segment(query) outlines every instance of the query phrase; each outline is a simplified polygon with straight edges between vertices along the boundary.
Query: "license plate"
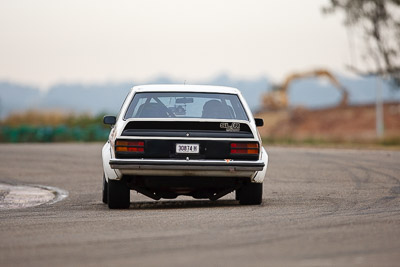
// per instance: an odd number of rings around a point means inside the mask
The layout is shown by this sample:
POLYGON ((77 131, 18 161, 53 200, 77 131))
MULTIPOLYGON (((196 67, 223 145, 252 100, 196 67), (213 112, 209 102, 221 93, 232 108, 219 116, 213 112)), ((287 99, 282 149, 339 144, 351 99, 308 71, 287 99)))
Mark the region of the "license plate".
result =
POLYGON ((195 154, 199 153, 199 144, 176 144, 176 153, 189 154, 195 154))

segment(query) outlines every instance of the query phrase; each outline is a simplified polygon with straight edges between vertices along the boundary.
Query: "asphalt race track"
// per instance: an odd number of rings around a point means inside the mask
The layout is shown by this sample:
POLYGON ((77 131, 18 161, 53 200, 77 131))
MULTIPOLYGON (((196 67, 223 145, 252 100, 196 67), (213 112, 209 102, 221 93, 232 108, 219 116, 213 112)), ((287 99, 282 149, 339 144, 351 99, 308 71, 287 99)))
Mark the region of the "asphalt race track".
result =
POLYGON ((182 198, 175 200, 154 201, 136 193, 131 193, 131 206, 129 210, 110 210, 101 202, 102 174, 100 155, 101 144, 31 144, 27 145, 0 145, 0 182, 11 184, 37 184, 64 189, 69 192, 68 198, 56 203, 21 209, 0 210, 0 266, 227 266, 400 266, 400 152, 381 151, 286 148, 266 148, 270 155, 269 169, 264 184, 264 198, 262 206, 238 206, 233 193, 215 202, 182 198))

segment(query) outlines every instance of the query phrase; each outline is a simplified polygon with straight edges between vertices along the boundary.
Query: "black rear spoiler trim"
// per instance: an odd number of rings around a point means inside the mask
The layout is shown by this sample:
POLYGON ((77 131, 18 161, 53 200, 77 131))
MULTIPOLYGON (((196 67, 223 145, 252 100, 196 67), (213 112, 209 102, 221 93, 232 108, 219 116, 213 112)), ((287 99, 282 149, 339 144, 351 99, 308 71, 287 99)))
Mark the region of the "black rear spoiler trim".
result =
POLYGON ((212 131, 199 131, 187 130, 189 131, 181 130, 153 130, 149 131, 149 130, 128 129, 123 131, 122 136, 140 136, 163 137, 183 137, 206 138, 252 138, 255 136, 250 132, 234 132, 212 131))

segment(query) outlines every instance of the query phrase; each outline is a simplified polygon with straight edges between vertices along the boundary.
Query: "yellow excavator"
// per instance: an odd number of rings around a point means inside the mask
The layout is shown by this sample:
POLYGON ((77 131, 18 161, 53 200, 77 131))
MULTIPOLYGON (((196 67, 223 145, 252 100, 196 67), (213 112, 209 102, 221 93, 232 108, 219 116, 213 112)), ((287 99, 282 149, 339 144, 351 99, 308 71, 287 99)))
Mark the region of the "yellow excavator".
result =
POLYGON ((275 86, 271 92, 264 94, 262 102, 263 108, 265 110, 279 110, 288 108, 288 95, 287 91, 290 84, 293 80, 298 79, 312 77, 326 77, 342 94, 341 102, 337 105, 341 107, 347 106, 348 102, 348 92, 346 88, 341 85, 334 75, 325 69, 318 69, 310 71, 301 73, 293 73, 286 77, 283 83, 279 86, 275 86))

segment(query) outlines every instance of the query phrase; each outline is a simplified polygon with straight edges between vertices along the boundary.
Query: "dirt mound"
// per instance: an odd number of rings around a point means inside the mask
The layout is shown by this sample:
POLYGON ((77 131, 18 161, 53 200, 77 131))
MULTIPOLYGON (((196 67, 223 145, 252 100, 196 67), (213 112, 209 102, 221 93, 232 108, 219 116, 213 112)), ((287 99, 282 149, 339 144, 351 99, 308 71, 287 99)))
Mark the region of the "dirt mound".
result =
MULTIPOLYGON (((337 107, 317 110, 310 110, 302 108, 296 108, 291 110, 263 112, 254 115, 264 119, 265 126, 259 129, 260 133, 263 137, 278 138, 289 138, 299 140, 303 140, 309 138, 327 140, 332 140, 355 141, 353 140, 366 141, 376 139, 376 130, 375 107, 372 103, 368 105, 350 106, 341 108, 337 107)), ((384 116, 385 138, 400 138, 400 103, 385 103, 384 108, 384 116)))

